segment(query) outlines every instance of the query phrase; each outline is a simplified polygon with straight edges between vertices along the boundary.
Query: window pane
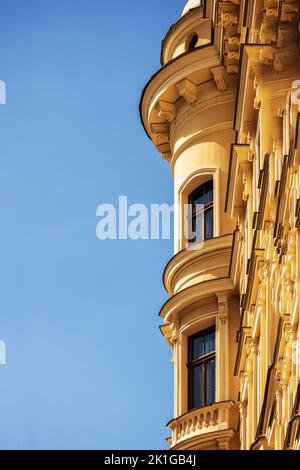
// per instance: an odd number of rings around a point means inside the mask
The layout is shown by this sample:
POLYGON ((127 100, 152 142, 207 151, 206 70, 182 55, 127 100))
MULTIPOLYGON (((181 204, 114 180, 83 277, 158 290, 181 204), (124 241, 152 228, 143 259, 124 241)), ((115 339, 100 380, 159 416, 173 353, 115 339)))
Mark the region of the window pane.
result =
POLYGON ((203 332, 189 338, 189 353, 188 357, 190 362, 197 360, 205 355, 215 351, 215 328, 211 328, 211 329, 203 331, 203 332))
POLYGON ((193 210, 197 209, 196 205, 206 205, 213 202, 213 183, 214 182, 210 181, 201 186, 195 191, 191 194, 191 201, 193 206, 193 210))
POLYGON ((197 242, 205 240, 204 239, 204 217, 203 213, 199 213, 194 217, 195 223, 195 229, 194 227, 195 238, 197 242))
POLYGON ((215 402, 215 360, 212 360, 206 363, 206 405, 209 405, 215 402))
POLYGON ((213 201, 213 192, 212 187, 208 186, 206 189, 205 193, 202 198, 202 204, 206 205, 212 203, 213 201))
POLYGON ((205 336, 205 349, 204 347, 205 352, 203 353, 207 354, 215 351, 215 331, 212 331, 212 332, 205 336))
POLYGON ((192 400, 190 404, 190 409, 197 408, 203 406, 203 367, 204 366, 200 365, 191 369, 192 379, 192 400))
POLYGON ((203 214, 198 214, 193 216, 192 217, 191 222, 189 225, 189 241, 194 243, 194 242, 203 240, 204 238, 204 219, 203 214))
POLYGON ((205 205, 206 201, 206 194, 198 194, 194 200, 193 210, 197 210, 201 209, 200 205, 201 206, 205 205))
POLYGON ((205 240, 213 238, 213 208, 211 208, 205 212, 205 240))
POLYGON ((190 194, 189 201, 191 211, 189 215, 189 240, 191 243, 203 241, 203 240, 213 238, 213 208, 204 210, 209 205, 213 204, 213 181, 211 180, 202 185, 190 194))
POLYGON ((193 355, 192 360, 195 360, 201 357, 205 354, 205 338, 202 336, 198 336, 200 337, 194 337, 193 342, 193 355))
POLYGON ((213 203, 213 188, 211 184, 211 189, 208 191, 207 196, 207 203, 213 203))
POLYGON ((198 214, 193 216, 190 223, 189 224, 189 241, 192 243, 199 242, 204 240, 204 217, 203 212, 202 214, 198 214))

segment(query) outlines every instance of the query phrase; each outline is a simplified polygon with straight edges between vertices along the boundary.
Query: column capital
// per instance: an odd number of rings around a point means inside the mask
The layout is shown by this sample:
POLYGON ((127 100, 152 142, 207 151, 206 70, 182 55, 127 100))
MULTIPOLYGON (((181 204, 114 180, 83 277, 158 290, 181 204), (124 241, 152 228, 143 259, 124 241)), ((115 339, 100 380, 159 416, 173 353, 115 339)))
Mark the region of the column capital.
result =
POLYGON ((170 323, 171 330, 172 334, 170 340, 171 343, 174 344, 178 341, 179 325, 179 323, 177 319, 172 319, 170 323))
POLYGON ((226 324, 226 323, 228 320, 228 296, 227 292, 219 292, 221 293, 216 293, 218 301, 218 317, 222 324, 226 324))
POLYGON ((263 260, 258 263, 258 274, 259 280, 261 284, 265 285, 266 281, 269 279, 270 275, 270 261, 268 260, 263 260))
POLYGON ((246 416, 245 415, 247 411, 247 402, 245 401, 243 401, 239 403, 239 411, 242 416, 246 416))
POLYGON ((287 342, 292 343, 297 339, 298 327, 297 325, 290 325, 287 329, 285 337, 287 342))
POLYGON ((249 340, 247 342, 246 349, 249 356, 253 356, 257 355, 258 351, 259 338, 249 338, 249 340))

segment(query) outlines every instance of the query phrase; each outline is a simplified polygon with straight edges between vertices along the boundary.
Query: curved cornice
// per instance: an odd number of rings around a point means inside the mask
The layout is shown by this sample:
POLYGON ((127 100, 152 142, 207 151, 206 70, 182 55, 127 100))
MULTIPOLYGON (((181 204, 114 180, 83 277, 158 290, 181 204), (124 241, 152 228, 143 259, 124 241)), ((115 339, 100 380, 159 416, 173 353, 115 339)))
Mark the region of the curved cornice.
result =
POLYGON ((202 6, 198 6, 190 10, 183 16, 174 23, 172 25, 167 32, 162 42, 161 49, 160 62, 163 67, 167 63, 164 59, 164 55, 166 47, 173 36, 178 36, 181 32, 187 28, 196 21, 203 20, 208 20, 205 16, 205 12, 202 6), (203 14, 199 19, 199 15, 203 10, 203 14))
POLYGON ((158 70, 150 79, 144 88, 142 92, 139 108, 141 121, 147 135, 151 140, 150 131, 148 127, 149 109, 150 109, 154 98, 158 97, 160 91, 164 86, 165 90, 169 86, 174 85, 185 78, 190 74, 195 72, 220 65, 220 58, 216 49, 212 42, 210 43, 199 47, 191 51, 189 51, 177 57, 158 70))
POLYGON ((233 121, 229 121, 227 122, 219 123, 215 125, 208 127, 204 129, 201 129, 196 133, 190 137, 182 144, 173 153, 171 161, 171 174, 174 175, 174 170, 175 164, 178 158, 185 150, 191 146, 196 143, 204 137, 218 132, 230 129, 232 130, 233 125, 233 121))
POLYGON ((205 241, 198 250, 185 249, 176 254, 168 263, 163 274, 163 283, 165 288, 170 295, 172 295, 172 286, 174 278, 177 276, 188 267, 198 263, 205 259, 213 257, 221 252, 223 253, 224 249, 230 251, 232 246, 233 234, 228 234, 223 236, 213 238, 213 239, 205 241))
POLYGON ((214 106, 221 104, 226 104, 231 102, 235 102, 235 97, 236 97, 235 93, 220 94, 217 95, 204 100, 202 100, 196 103, 178 117, 174 122, 172 129, 172 133, 173 133, 179 130, 186 120, 202 111, 214 106))
POLYGON ((223 277, 221 278, 213 279, 196 284, 181 291, 168 300, 161 309, 159 315, 164 319, 165 323, 169 323, 171 317, 175 318, 187 307, 207 298, 215 296, 217 292, 230 291, 235 291, 234 287, 229 277, 223 277))

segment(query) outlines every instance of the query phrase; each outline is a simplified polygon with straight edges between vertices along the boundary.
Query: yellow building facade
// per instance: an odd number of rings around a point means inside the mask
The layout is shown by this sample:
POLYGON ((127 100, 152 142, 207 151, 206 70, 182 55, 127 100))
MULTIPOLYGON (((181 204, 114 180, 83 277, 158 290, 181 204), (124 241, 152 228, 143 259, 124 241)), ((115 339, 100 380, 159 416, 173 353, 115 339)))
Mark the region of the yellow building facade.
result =
POLYGON ((174 369, 174 417, 168 425, 172 435, 169 441, 172 449, 240 450, 300 449, 300 334, 299 330, 300 266, 300 150, 299 117, 300 109, 299 2, 295 0, 235 0, 227 1, 205 0, 189 0, 177 22, 171 26, 162 44, 161 69, 150 79, 143 92, 140 106, 141 118, 146 132, 163 158, 169 162, 174 184, 174 256, 166 266, 163 277, 165 287, 170 297, 159 312, 164 324, 160 330, 171 347, 174 369))

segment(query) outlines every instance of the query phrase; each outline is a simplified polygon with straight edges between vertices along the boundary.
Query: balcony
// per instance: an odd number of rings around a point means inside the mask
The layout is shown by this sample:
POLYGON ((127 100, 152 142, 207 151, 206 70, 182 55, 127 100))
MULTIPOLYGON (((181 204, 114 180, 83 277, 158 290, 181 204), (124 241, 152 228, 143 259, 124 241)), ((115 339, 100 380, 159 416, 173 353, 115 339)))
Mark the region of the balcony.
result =
POLYGON ((168 428, 172 431, 171 445, 172 449, 184 450, 186 447, 196 449, 209 449, 213 448, 220 449, 230 449, 236 447, 236 432, 238 425, 238 410, 235 401, 220 402, 206 407, 193 410, 172 421, 168 424, 168 428))
POLYGON ((207 240, 199 245, 199 249, 185 249, 175 255, 170 261, 166 267, 164 273, 164 285, 170 296, 172 296, 189 287, 204 282, 228 277, 231 256, 233 236, 232 234, 222 236, 207 240))

